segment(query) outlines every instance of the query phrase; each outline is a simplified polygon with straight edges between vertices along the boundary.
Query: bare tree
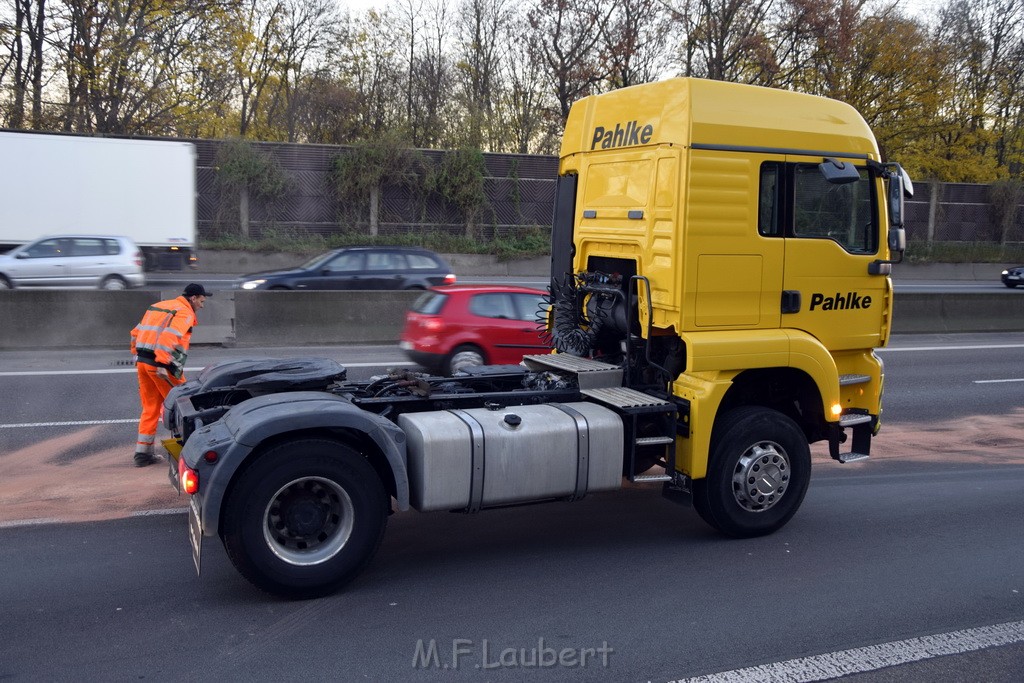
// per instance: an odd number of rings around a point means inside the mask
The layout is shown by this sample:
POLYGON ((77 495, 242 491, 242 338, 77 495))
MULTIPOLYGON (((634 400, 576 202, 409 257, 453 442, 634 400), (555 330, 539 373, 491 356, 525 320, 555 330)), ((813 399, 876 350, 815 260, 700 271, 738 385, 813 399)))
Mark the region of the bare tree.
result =
POLYGON ((777 69, 777 64, 767 36, 770 16, 775 0, 683 0, 679 3, 667 2, 666 6, 683 34, 680 59, 683 75, 730 81, 762 84, 770 82, 777 69))
POLYGON ((670 21, 661 0, 622 0, 616 6, 602 33, 602 56, 608 76, 608 86, 613 89, 656 80, 668 67, 668 60, 664 50, 664 46, 671 27, 670 21))
POLYGON ((506 56, 507 43, 500 38, 511 31, 511 23, 514 15, 510 0, 464 0, 459 9, 458 20, 458 43, 456 61, 459 66, 460 86, 467 124, 467 138, 464 143, 471 147, 480 148, 490 146, 495 102, 499 85, 499 66, 506 56))
POLYGON ((600 61, 597 47, 604 27, 614 7, 612 3, 599 0, 539 0, 528 15, 529 24, 536 36, 536 45, 547 69, 545 76, 555 96, 561 123, 567 119, 571 105, 577 99, 594 91, 606 76, 600 61))

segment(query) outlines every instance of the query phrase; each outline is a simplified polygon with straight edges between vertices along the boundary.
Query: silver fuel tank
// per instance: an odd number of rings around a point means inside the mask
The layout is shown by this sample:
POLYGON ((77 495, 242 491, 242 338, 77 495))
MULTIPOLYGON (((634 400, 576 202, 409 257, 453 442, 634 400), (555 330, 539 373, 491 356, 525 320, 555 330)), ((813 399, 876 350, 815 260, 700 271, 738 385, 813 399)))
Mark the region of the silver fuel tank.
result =
POLYGON ((616 489, 621 485, 623 461, 623 428, 621 420, 613 411, 589 402, 427 412, 400 415, 398 424, 408 436, 408 467, 411 506, 420 511, 447 510, 476 511, 483 508, 557 498, 578 499, 588 492, 616 489))

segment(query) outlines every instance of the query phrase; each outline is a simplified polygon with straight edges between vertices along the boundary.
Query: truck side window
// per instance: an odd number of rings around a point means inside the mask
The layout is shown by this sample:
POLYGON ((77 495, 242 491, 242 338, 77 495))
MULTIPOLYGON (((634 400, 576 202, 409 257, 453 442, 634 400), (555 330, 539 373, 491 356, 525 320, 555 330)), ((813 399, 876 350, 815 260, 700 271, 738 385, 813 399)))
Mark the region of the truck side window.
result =
POLYGON ((779 179, 782 164, 775 162, 764 162, 761 167, 759 199, 758 233, 764 236, 778 236, 782 235, 780 217, 779 179))
POLYGON ((844 184, 831 184, 824 179, 816 165, 808 164, 798 164, 794 166, 793 182, 794 220, 793 233, 794 237, 832 239, 850 253, 875 253, 877 249, 876 213, 874 208, 873 184, 867 169, 860 169, 861 180, 844 184))

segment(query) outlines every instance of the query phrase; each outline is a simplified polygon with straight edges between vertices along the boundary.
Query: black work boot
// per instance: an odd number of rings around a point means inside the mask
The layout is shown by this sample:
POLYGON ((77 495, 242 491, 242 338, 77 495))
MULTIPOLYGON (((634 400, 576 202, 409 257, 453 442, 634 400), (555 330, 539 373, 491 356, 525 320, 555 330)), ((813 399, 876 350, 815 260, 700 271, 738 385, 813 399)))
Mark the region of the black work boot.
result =
POLYGON ((160 458, 154 454, 141 452, 136 452, 134 455, 134 465, 137 467, 144 467, 159 462, 160 458))

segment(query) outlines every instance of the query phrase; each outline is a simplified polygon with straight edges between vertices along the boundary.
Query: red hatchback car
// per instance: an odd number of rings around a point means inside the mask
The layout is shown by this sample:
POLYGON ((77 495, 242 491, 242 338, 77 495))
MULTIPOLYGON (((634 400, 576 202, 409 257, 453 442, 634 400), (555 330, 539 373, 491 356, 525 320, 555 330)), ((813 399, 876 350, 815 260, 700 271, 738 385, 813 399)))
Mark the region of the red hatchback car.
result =
POLYGON ((480 285, 452 285, 432 288, 419 297, 407 314, 400 345, 410 359, 432 372, 451 374, 467 366, 490 364, 519 364, 524 355, 549 352, 550 348, 541 338, 547 306, 544 291, 520 286, 480 285))

